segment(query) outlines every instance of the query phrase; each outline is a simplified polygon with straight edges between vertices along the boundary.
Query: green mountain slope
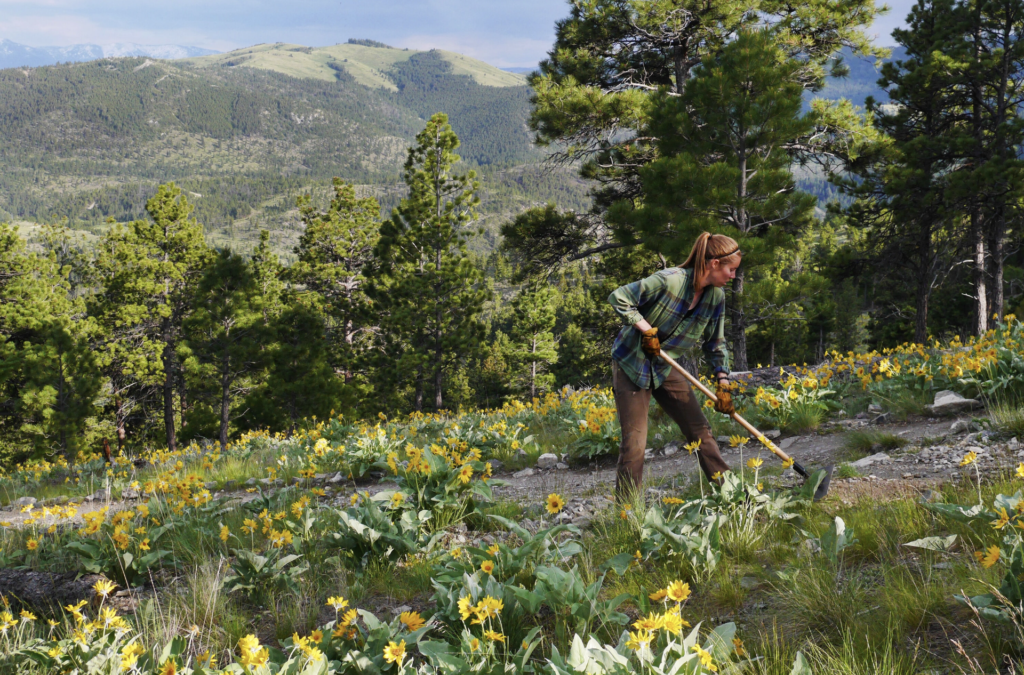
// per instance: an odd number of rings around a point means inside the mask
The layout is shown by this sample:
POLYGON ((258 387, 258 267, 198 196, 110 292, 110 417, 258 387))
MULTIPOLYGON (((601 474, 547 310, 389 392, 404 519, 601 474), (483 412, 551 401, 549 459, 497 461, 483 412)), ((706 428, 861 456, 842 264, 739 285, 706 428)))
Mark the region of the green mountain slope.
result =
POLYGON ((364 186, 388 204, 397 202, 399 177, 406 149, 429 115, 446 111, 464 146, 459 150, 467 167, 482 172, 488 228, 515 210, 556 197, 563 206, 581 208, 586 205, 585 186, 566 172, 550 174, 537 164, 544 155, 533 148, 526 125, 530 90, 514 75, 442 51, 418 52, 350 44, 320 49, 266 44, 230 54, 179 61, 125 58, 39 68, 0 70, 0 219, 32 221, 67 217, 73 226, 99 233, 108 219, 125 220, 140 216, 146 199, 160 182, 175 180, 191 193, 199 217, 215 241, 246 249, 260 226, 279 232, 282 252, 295 237, 294 196, 307 190, 318 194, 334 175, 364 186), (245 56, 269 65, 239 66, 234 60, 245 56), (386 79, 387 87, 365 73, 386 79))
MULTIPOLYGON (((398 91, 398 86, 390 75, 393 70, 415 56, 429 53, 388 47, 376 47, 351 43, 315 48, 283 43, 258 45, 221 54, 181 60, 201 68, 216 67, 245 67, 273 71, 294 77, 336 81, 338 72, 344 72, 352 76, 358 83, 368 87, 398 91)), ((434 50, 450 66, 453 74, 469 76, 479 85, 494 87, 519 87, 526 83, 522 76, 504 71, 485 63, 453 52, 434 50)))

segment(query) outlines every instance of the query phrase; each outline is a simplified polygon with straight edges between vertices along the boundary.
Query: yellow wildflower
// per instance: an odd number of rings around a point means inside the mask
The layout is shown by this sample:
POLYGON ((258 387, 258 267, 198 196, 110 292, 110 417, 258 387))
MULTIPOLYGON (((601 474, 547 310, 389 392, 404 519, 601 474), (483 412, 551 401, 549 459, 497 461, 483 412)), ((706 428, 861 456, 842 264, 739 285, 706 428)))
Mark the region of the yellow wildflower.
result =
POLYGON ((986 552, 978 551, 974 553, 976 558, 983 568, 989 569, 1000 559, 1000 549, 996 546, 990 546, 986 552))
POLYGON ((564 508, 565 502, 563 498, 555 492, 548 495, 546 508, 549 514, 557 514, 564 508))
POLYGON ((960 463, 961 467, 967 466, 973 463, 977 460, 977 454, 973 451, 969 451, 963 458, 960 463))
POLYGON ((400 644, 397 644, 392 641, 384 648, 384 659, 389 663, 401 663, 404 658, 405 652, 405 642, 403 639, 400 644))
POLYGON ((407 626, 409 631, 416 631, 425 625, 424 619, 416 612, 411 611, 401 612, 399 618, 400 622, 407 626))

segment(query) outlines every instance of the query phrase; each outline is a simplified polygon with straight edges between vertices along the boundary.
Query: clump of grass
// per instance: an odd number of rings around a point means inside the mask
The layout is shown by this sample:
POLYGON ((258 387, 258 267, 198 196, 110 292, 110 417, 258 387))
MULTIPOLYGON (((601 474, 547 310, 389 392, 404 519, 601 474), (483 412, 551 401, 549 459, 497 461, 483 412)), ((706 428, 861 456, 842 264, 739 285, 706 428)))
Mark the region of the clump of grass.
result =
POLYGON ((876 452, 893 450, 908 445, 908 440, 894 434, 872 430, 855 430, 847 433, 844 439, 843 450, 853 460, 876 452))
POLYGON ((870 584, 863 576, 830 564, 822 555, 811 559, 811 564, 792 576, 788 584, 779 589, 780 614, 786 616, 793 625, 797 633, 811 635, 827 640, 840 640, 847 631, 863 626, 866 621, 862 615, 864 610, 871 607, 870 598, 870 584))
POLYGON ((986 402, 990 418, 999 430, 1016 437, 1024 436, 1024 401, 1019 397, 1013 398, 1003 397, 986 402))
POLYGON ((863 475, 854 467, 848 463, 841 463, 836 472, 836 477, 842 479, 846 479, 855 477, 859 477, 863 475))
POLYGON ((788 421, 784 427, 784 431, 794 434, 817 430, 821 425, 825 417, 825 411, 819 407, 802 402, 796 402, 792 408, 792 413, 788 421))
POLYGON ((808 643, 805 649, 805 654, 813 672, 828 673, 832 675, 860 675, 866 673, 884 673, 888 675, 914 675, 919 672, 919 653, 917 647, 909 649, 901 645, 897 629, 890 623, 886 628, 886 634, 873 642, 868 635, 862 640, 851 630, 847 630, 838 642, 808 643))

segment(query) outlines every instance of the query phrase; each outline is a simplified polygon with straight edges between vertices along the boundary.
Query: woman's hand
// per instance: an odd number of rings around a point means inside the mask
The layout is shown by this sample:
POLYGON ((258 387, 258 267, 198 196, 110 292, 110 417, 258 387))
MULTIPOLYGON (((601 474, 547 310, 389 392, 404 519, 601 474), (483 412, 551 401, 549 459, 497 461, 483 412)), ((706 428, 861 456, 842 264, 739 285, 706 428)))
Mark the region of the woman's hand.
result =
POLYGON ((715 403, 714 408, 717 412, 728 415, 734 414, 735 410, 731 398, 731 385, 728 378, 720 378, 716 390, 716 396, 717 400, 715 403))

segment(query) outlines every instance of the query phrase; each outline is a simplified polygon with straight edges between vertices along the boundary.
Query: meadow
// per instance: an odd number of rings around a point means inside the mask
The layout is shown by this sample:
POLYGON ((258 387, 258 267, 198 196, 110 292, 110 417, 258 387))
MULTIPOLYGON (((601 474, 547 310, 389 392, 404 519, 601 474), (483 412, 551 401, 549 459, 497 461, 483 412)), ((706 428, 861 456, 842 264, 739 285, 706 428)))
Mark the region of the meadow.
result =
MULTIPOLYGON (((937 485, 925 495, 867 493, 858 499, 810 501, 816 482, 786 488, 776 459, 724 417, 707 410, 714 431, 745 451, 744 461, 717 484, 683 477, 656 480, 618 502, 608 494, 588 494, 599 507, 585 525, 574 524, 563 493, 537 494, 531 499, 503 497, 502 477, 551 451, 576 470, 615 455, 619 431, 610 392, 599 388, 553 392, 528 402, 511 401, 498 409, 358 420, 310 419, 292 436, 255 432, 228 444, 195 443, 174 453, 158 449, 117 456, 40 461, 16 467, 0 477, 0 500, 11 510, 0 514, 0 570, 96 575, 87 597, 63 606, 30 606, 9 595, 0 611, 0 673, 507 673, 900 673, 1017 672, 1024 640, 1024 492, 1024 469, 982 472, 972 451, 961 457, 961 480, 937 485)), ((950 389, 985 401, 988 410, 974 420, 996 444, 1024 432, 1018 397, 1024 383, 1021 322, 1011 317, 977 341, 904 346, 882 353, 832 355, 822 366, 786 368, 772 384, 744 386, 737 407, 761 428, 813 434, 824 422, 877 406, 898 418, 919 417, 937 390, 950 389)), ((652 411, 651 436, 678 441, 678 432, 652 411)))

